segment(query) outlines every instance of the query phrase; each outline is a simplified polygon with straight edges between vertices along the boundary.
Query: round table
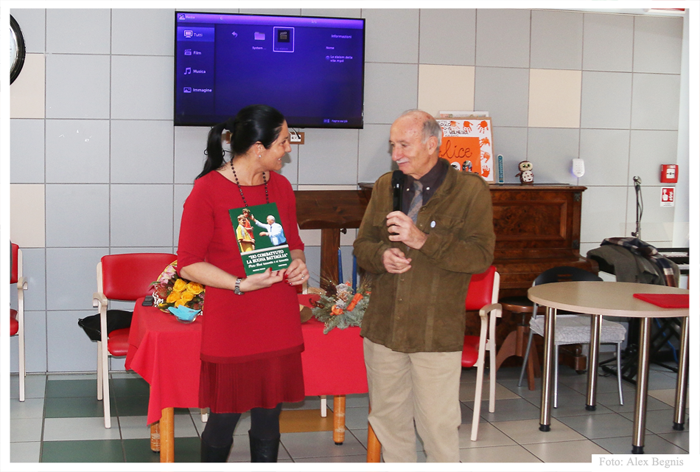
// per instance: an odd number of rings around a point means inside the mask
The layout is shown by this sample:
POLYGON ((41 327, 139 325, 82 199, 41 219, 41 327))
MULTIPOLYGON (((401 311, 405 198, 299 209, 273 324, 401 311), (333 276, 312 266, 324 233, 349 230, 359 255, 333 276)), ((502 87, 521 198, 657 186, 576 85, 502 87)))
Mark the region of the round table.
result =
POLYGON ((688 308, 663 308, 633 297, 635 293, 656 294, 689 294, 688 290, 665 286, 619 282, 562 282, 534 286, 528 290, 528 298, 538 304, 547 307, 545 321, 543 380, 541 403, 540 431, 549 431, 551 422, 552 370, 553 369, 554 333, 556 322, 556 313, 558 309, 591 315, 591 336, 588 383, 587 409, 594 409, 600 334, 600 328, 603 316, 640 318, 639 354, 632 453, 643 453, 649 365, 649 348, 651 321, 654 318, 683 318, 680 348, 679 367, 676 388, 676 401, 674 419, 674 429, 683 429, 687 389, 688 359, 688 308))

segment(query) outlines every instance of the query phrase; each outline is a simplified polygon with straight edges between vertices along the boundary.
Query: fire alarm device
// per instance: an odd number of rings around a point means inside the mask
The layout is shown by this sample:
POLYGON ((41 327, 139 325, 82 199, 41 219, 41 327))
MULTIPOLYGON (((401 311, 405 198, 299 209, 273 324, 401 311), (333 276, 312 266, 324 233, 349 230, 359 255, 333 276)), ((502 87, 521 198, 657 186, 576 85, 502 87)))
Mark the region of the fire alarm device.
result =
POLYGON ((661 169, 660 182, 663 183, 678 183, 678 165, 672 164, 667 165, 661 165, 661 169))

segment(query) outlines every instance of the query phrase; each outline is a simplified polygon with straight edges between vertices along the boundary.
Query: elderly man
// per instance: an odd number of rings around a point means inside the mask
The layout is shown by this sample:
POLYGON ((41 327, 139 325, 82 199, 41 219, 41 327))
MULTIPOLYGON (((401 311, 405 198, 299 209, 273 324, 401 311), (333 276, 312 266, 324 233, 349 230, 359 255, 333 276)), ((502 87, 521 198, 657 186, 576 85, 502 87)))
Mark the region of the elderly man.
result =
POLYGON ((265 229, 265 231, 260 233, 261 236, 268 236, 270 239, 272 245, 275 246, 280 245, 286 243, 286 238, 284 234, 283 228, 280 224, 275 222, 274 216, 270 215, 267 216, 267 224, 261 223, 257 220, 251 215, 251 217, 256 225, 261 228, 265 229))
POLYGON ((458 429, 461 422, 459 390, 465 323, 464 303, 471 274, 483 272, 492 262, 495 243, 490 192, 484 180, 476 174, 460 172, 438 157, 441 135, 440 127, 433 117, 421 110, 410 110, 393 122, 390 133, 392 159, 405 176, 402 211, 392 211, 392 173, 381 176, 376 182, 354 246, 354 251, 359 265, 375 275, 370 302, 363 319, 362 329, 371 407, 369 420, 383 448, 385 462, 413 462, 417 461, 414 425, 423 441, 428 461, 459 462, 459 442, 458 429))

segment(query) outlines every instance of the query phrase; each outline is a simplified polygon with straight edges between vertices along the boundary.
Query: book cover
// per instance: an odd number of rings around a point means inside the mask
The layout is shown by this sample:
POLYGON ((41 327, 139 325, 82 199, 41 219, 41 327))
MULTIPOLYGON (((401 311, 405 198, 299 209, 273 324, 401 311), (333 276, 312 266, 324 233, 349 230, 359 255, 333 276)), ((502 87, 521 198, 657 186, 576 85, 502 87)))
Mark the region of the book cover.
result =
POLYGON ((241 258, 247 275, 251 275, 263 272, 268 269, 279 270, 287 268, 291 262, 291 255, 280 219, 276 203, 269 203, 261 205, 257 205, 246 208, 239 208, 228 210, 236 237, 241 258))
POLYGON ((481 117, 479 118, 468 118, 445 120, 437 120, 443 132, 442 144, 439 150, 439 157, 447 159, 453 167, 460 171, 477 173, 490 183, 494 181, 494 170, 491 125, 490 118, 481 117))

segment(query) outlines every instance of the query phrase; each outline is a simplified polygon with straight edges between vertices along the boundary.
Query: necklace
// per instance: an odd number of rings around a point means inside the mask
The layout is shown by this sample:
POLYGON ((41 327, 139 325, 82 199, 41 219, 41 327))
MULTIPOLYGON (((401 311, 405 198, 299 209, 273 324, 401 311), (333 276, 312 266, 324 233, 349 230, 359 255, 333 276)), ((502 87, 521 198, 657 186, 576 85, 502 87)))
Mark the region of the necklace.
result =
MULTIPOLYGON (((244 204, 244 208, 249 208, 241 186, 238 179, 233 163, 231 158, 230 165, 234 175, 235 182, 238 187, 241 196, 244 204)), ((265 191, 266 203, 270 204, 269 199, 267 181, 265 177, 265 172, 262 173, 265 191)))

